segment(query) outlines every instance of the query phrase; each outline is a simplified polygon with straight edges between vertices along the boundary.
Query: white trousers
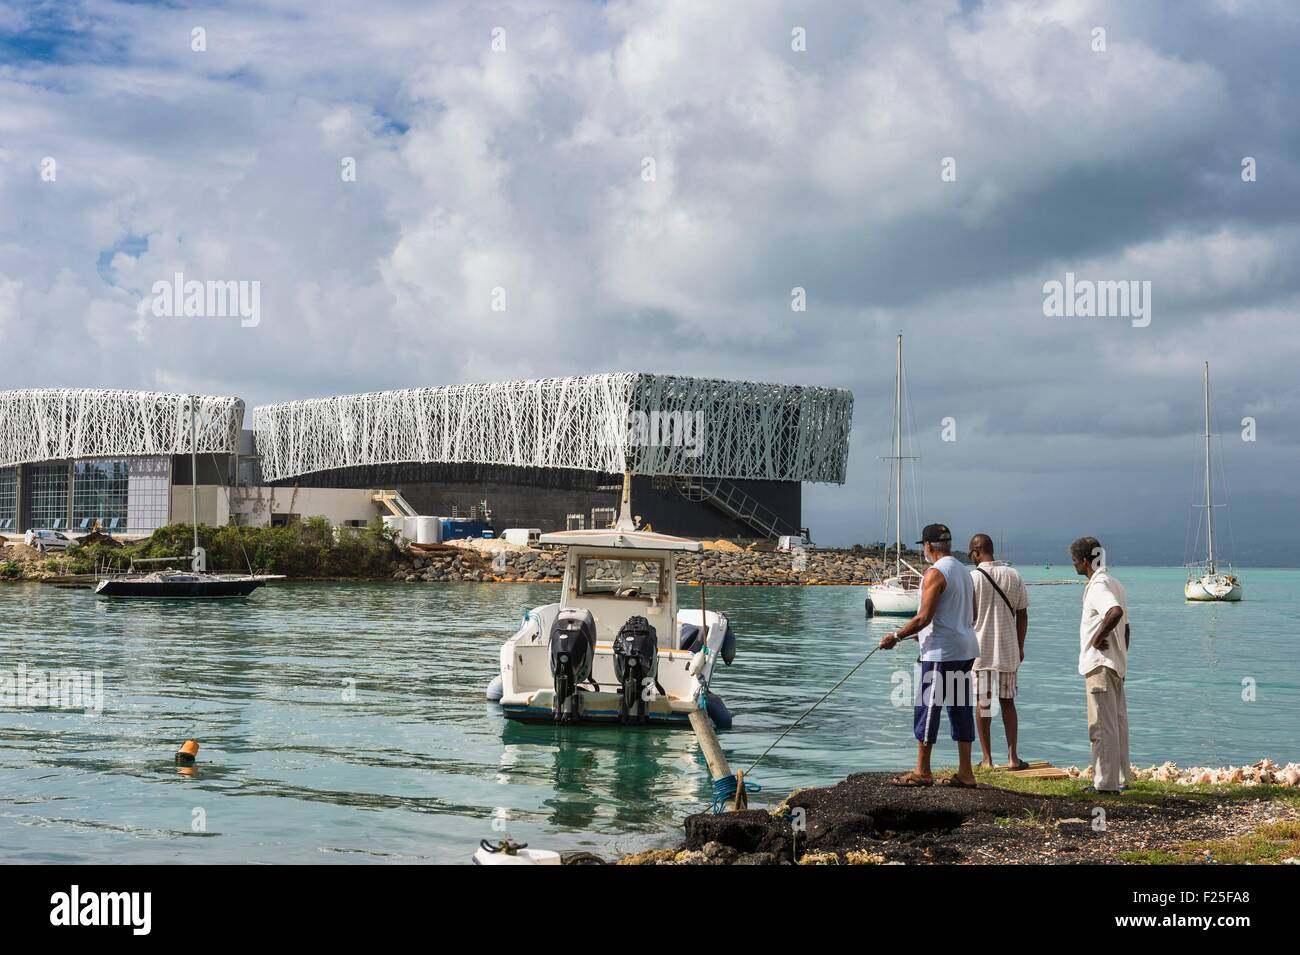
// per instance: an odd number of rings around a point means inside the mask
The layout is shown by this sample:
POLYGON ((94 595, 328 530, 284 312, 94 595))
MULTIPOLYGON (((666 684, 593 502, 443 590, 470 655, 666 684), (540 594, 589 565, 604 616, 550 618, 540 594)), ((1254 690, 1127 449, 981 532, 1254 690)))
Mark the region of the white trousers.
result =
POLYGON ((1114 791, 1128 784, 1130 767, 1127 709, 1123 678, 1109 667, 1100 666, 1088 673, 1085 678, 1087 697, 1088 729, 1092 755, 1093 785, 1098 790, 1114 791))

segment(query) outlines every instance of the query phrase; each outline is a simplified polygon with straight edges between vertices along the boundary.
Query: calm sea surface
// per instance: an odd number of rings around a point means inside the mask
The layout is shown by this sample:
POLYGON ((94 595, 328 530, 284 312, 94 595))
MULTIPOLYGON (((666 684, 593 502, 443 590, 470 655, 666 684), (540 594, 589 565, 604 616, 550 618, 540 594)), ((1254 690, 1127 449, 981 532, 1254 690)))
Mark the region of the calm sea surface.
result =
MULTIPOLYGON (((482 694, 497 669, 498 649, 527 607, 553 600, 559 586, 447 584, 285 584, 264 589, 246 603, 202 604, 103 601, 88 592, 30 584, 0 584, 0 670, 55 668, 103 670, 104 711, 98 716, 19 705, 0 705, 0 862, 462 862, 481 839, 508 835, 539 847, 584 848, 607 854, 665 843, 682 817, 705 806, 711 786, 692 734, 669 730, 566 729, 508 724, 482 694), (203 746, 194 778, 177 775, 172 753, 190 735, 203 746)), ((1129 695, 1133 761, 1215 765, 1300 758, 1300 570, 1246 570, 1246 601, 1237 605, 1187 605, 1178 569, 1120 568, 1114 572, 1127 585, 1133 626, 1129 695)), ((858 661, 892 622, 863 620, 863 588, 711 588, 708 606, 728 613, 739 636, 737 661, 713 682, 735 714, 735 729, 720 736, 734 767, 745 768, 787 724, 858 661)), ((916 644, 878 654, 758 766, 756 800, 777 800, 793 787, 833 782, 851 771, 907 767, 914 754, 909 708, 892 705, 897 679, 910 672, 916 644)), ((1063 765, 1087 763, 1082 683, 1075 671, 1081 586, 1071 583, 1031 587, 1031 628, 1021 675, 1022 755, 1063 765)), ((1028 580, 1062 580, 1070 569, 1024 568, 1028 580)), ((936 756, 949 764, 956 753, 944 729, 936 756)), ((698 589, 682 588, 683 601, 698 605, 698 589)))

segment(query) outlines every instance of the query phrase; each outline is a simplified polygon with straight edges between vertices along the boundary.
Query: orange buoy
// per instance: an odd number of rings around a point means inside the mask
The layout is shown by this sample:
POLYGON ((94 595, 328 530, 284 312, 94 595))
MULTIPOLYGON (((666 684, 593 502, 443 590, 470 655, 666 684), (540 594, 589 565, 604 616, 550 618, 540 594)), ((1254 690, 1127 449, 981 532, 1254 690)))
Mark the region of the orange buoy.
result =
POLYGON ((187 739, 182 745, 175 755, 175 760, 178 765, 191 765, 195 762, 199 748, 198 742, 193 739, 187 739))

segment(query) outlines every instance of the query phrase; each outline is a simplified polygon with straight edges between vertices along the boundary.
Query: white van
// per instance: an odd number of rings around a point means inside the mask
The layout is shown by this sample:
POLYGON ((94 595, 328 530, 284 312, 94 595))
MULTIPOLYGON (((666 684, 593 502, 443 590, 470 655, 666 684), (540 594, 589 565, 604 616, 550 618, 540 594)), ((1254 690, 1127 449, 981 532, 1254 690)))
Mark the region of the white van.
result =
POLYGON ((511 544, 523 546, 538 546, 541 530, 536 528, 507 528, 501 535, 502 539, 511 544))

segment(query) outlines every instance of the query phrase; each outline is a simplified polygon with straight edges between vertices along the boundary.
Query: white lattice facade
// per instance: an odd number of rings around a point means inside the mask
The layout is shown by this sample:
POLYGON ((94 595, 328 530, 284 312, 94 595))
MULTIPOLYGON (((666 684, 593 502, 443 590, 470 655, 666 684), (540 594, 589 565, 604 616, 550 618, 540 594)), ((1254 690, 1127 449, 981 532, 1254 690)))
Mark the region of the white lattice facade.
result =
MULTIPOLYGON (((29 389, 0 392, 0 467, 48 461, 117 457, 149 457, 188 453, 192 447, 189 395, 117 390, 67 389, 29 389)), ((201 453, 232 454, 237 451, 244 408, 238 397, 198 397, 197 450, 201 453)))
POLYGON ((271 481, 351 466, 405 463, 457 464, 471 463, 618 473, 628 469, 642 475, 844 483, 852 415, 852 393, 843 390, 642 374, 610 374, 380 392, 260 406, 252 412, 263 477, 271 481))

